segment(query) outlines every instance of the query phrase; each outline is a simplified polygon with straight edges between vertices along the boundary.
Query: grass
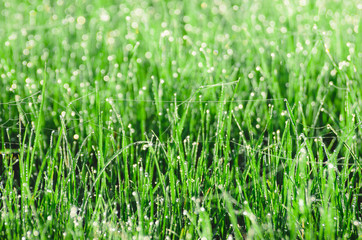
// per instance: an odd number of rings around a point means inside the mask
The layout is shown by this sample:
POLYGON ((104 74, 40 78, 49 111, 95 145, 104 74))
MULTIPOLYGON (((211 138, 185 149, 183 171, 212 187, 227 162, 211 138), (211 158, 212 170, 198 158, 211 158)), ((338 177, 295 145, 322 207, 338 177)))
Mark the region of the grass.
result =
POLYGON ((0 160, 0 238, 7 239, 314 239, 356 239, 362 237, 361 118, 362 95, 361 3, 354 0, 339 1, 219 0, 209 1, 141 0, 113 1, 109 0, 39 1, 0 0, 0 160))

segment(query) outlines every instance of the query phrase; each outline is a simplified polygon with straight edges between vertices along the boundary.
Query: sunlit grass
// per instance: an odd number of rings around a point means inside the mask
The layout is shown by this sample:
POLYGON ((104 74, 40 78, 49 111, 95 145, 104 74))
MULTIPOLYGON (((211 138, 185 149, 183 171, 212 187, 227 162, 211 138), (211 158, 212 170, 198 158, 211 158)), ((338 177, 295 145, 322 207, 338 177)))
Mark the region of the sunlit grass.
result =
POLYGON ((353 0, 281 1, 277 0, 237 1, 230 0, 196 1, 156 0, 100 1, 39 1, 1 0, 0 5, 0 193, 0 238, 11 239, 249 239, 355 239, 362 237, 361 120, 362 93, 361 4, 353 0))

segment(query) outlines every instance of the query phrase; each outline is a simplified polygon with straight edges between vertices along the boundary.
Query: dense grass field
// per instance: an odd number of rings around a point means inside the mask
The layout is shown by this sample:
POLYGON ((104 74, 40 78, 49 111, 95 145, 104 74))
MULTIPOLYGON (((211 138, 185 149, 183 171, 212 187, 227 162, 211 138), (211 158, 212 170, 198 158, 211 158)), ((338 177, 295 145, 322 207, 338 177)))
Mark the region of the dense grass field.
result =
POLYGON ((189 1, 169 0, 56 0, 0 0, 0 239, 317 239, 362 239, 362 69, 362 2, 357 0, 223 0, 189 1))

